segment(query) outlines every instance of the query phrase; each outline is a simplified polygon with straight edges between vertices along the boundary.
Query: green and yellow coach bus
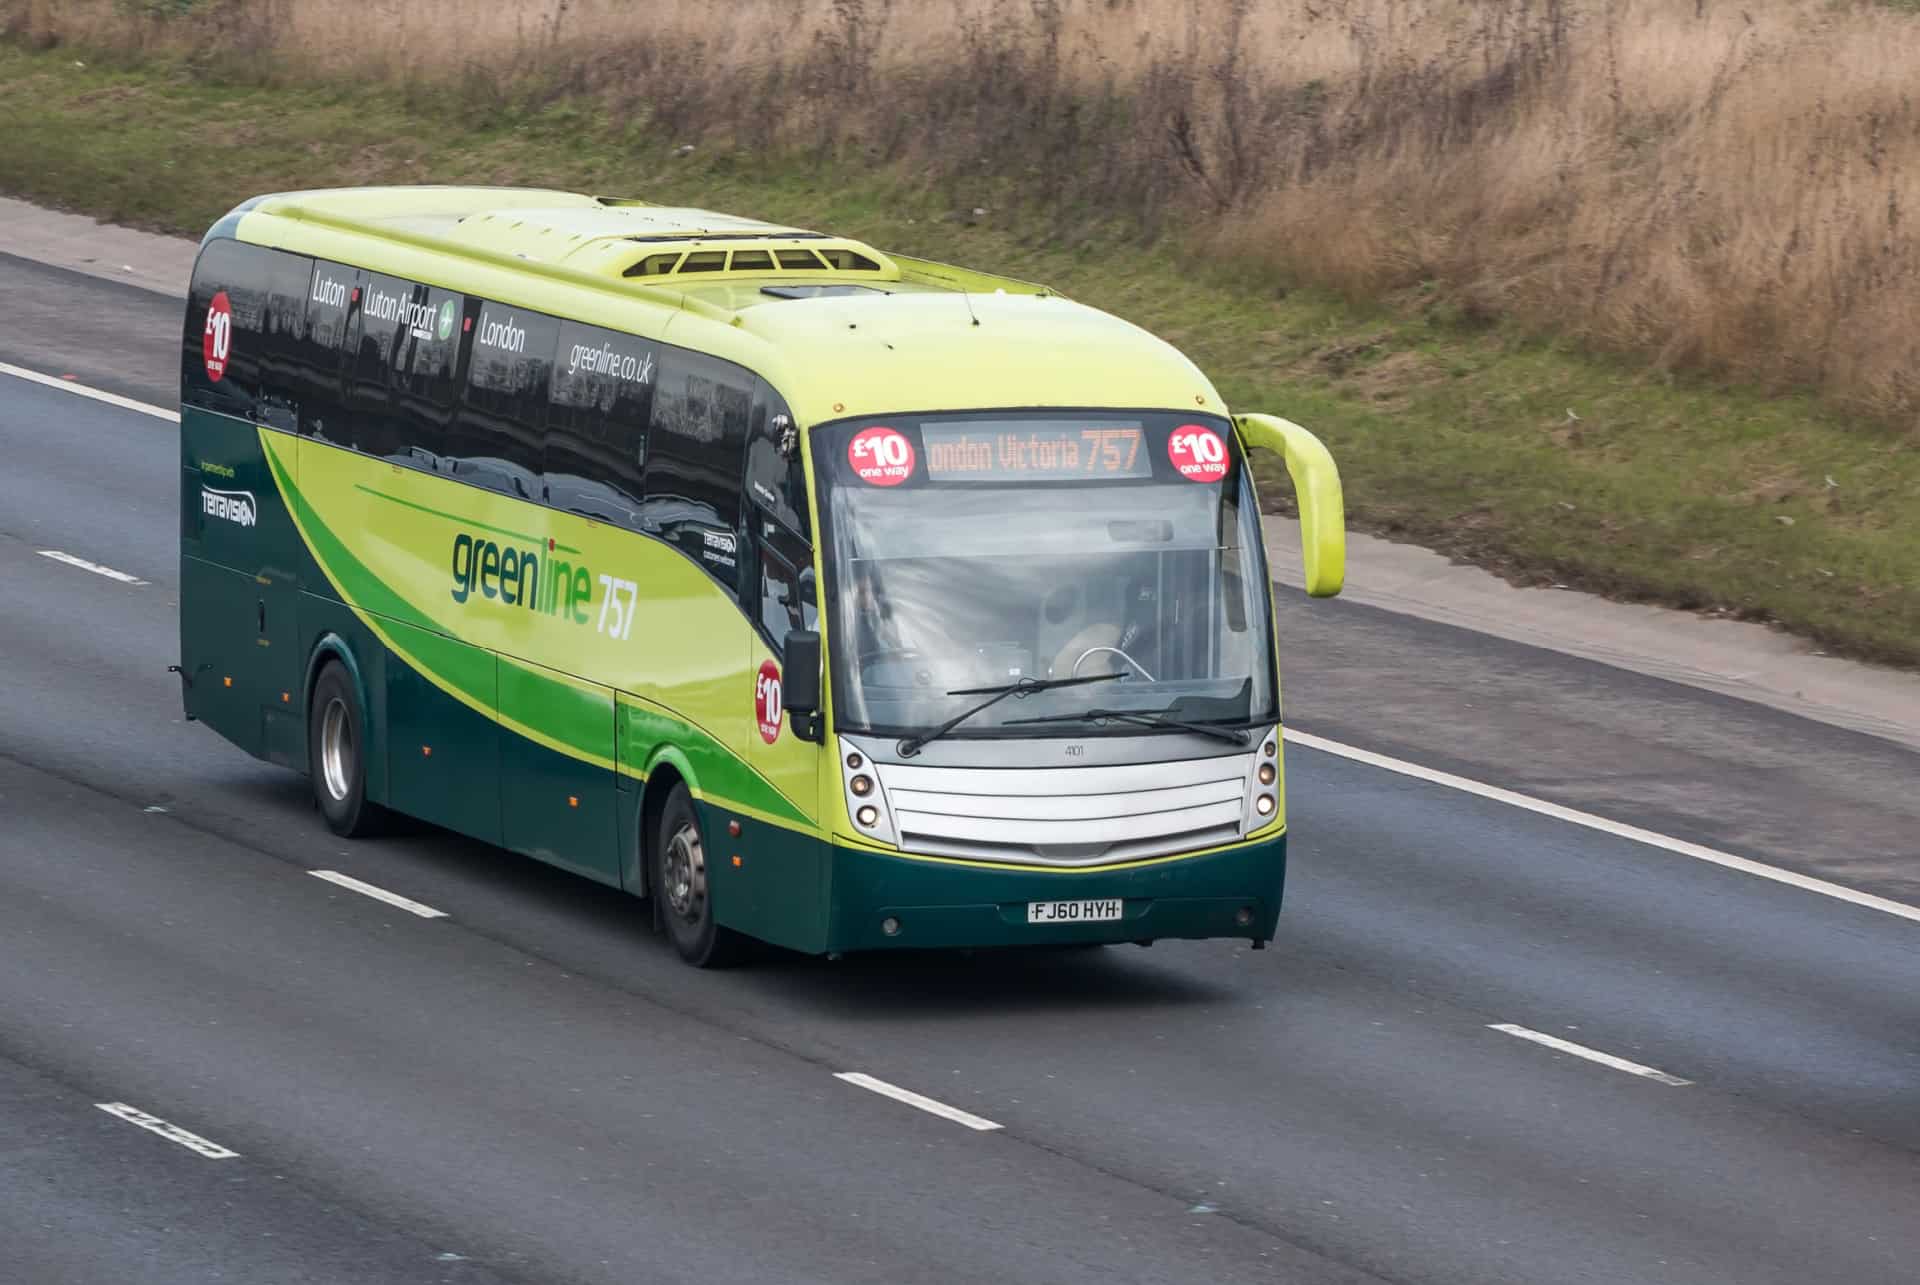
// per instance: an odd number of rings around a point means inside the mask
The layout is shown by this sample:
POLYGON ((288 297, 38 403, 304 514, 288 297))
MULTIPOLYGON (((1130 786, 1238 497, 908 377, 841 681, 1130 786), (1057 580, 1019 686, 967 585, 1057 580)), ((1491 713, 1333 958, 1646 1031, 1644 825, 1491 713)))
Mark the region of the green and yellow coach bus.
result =
POLYGON ((1248 448, 1281 454, 1298 495, 1309 593, 1339 592, 1344 552, 1339 480, 1327 452, 1304 428, 1262 415, 1233 416, 1195 365, 1144 331, 1036 285, 887 253, 841 237, 691 209, 541 190, 413 187, 285 193, 249 199, 209 229, 194 269, 182 350, 181 669, 186 713, 257 756, 307 773, 331 829, 353 837, 405 813, 641 895, 689 962, 718 964, 751 938, 806 952, 1272 937, 1281 905, 1286 844, 1274 617, 1248 448))

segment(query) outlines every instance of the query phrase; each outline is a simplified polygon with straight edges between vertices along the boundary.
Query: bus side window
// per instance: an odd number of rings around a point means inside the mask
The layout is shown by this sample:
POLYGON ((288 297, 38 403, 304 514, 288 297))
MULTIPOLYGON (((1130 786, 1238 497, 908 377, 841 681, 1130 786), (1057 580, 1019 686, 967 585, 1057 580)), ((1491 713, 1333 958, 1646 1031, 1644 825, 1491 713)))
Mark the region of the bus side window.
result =
POLYGON ((571 322, 561 322, 552 383, 552 405, 545 438, 544 469, 548 502, 556 507, 633 529, 642 529, 642 475, 656 366, 655 344, 639 337, 571 322))
POLYGON ((817 629, 818 607, 812 568, 812 551, 806 540, 770 519, 758 506, 754 507, 759 528, 756 541, 759 567, 758 622, 776 654, 783 656, 787 634, 795 629, 817 629))
POLYGON ((740 556, 742 456, 752 404, 752 376, 727 362, 695 353, 668 348, 661 357, 643 469, 643 523, 674 544, 735 595, 741 594, 740 556))
POLYGON ((257 338, 257 381, 254 392, 253 417, 255 422, 286 433, 299 431, 297 403, 289 393, 292 355, 304 338, 307 325, 305 292, 312 272, 311 260, 280 251, 262 251, 266 292, 260 332, 257 338))
POLYGON ((549 387, 560 324, 550 317, 488 301, 480 306, 461 403, 445 444, 443 470, 458 479, 525 499, 540 501, 545 497, 542 476, 543 438, 547 424, 549 387))
POLYGON ((269 289, 270 251, 228 239, 210 241, 196 262, 182 340, 182 398, 187 404, 251 420, 257 395, 269 289))
POLYGON ((333 439, 366 454, 405 463, 415 462, 405 445, 408 434, 396 400, 393 376, 394 366, 404 360, 407 328, 404 324, 416 287, 410 282, 380 274, 362 273, 356 325, 351 331, 354 342, 348 382, 348 417, 344 432, 333 439))
POLYGON ((813 583, 809 512, 797 428, 784 401, 762 380, 756 379, 744 461, 749 530, 753 537, 758 571, 758 623, 777 653, 784 657, 784 642, 790 630, 817 628, 817 597, 813 583))
POLYGON ((392 402, 399 438, 392 458, 425 470, 445 472, 443 457, 456 398, 456 379, 465 311, 464 296, 447 290, 414 285, 409 301, 410 308, 402 323, 392 380, 392 402))
POLYGON ((342 393, 342 364, 359 276, 356 270, 321 260, 314 262, 305 293, 305 324, 301 332, 288 334, 281 348, 286 380, 277 394, 290 403, 300 432, 328 442, 345 443, 345 417, 342 393))
POLYGON ((798 429, 783 399, 762 380, 756 379, 754 400, 746 451, 746 491, 751 498, 790 530, 804 535, 810 531, 809 511, 804 472, 799 446, 798 429))

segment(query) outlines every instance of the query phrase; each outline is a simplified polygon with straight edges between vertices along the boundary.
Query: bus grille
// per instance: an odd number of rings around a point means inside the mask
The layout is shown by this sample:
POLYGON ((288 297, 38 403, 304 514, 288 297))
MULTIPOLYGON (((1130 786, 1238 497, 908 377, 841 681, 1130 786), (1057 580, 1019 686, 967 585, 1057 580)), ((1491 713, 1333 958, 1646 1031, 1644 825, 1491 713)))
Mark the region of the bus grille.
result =
POLYGON ((875 764, 904 850, 926 854, 1059 867, 1086 866, 1149 857, 1231 841, 1241 835, 1251 758, 1243 754, 1180 762, 1065 769, 934 768, 897 764, 875 764))

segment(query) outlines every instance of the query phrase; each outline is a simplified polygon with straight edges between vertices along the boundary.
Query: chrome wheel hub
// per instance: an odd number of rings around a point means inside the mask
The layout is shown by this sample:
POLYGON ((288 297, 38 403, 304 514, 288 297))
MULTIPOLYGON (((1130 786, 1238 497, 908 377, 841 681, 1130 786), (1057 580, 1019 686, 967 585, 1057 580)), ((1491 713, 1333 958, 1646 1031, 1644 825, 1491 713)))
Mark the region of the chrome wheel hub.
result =
POLYGON ((663 862, 663 890, 669 906, 678 917, 689 922, 697 922, 702 912, 707 892, 707 884, 703 845, 697 828, 690 822, 679 827, 668 841, 663 862))
POLYGON ((322 713, 319 774, 330 797, 337 802, 344 802, 349 794, 352 775, 354 750, 348 712, 343 699, 333 698, 322 713))

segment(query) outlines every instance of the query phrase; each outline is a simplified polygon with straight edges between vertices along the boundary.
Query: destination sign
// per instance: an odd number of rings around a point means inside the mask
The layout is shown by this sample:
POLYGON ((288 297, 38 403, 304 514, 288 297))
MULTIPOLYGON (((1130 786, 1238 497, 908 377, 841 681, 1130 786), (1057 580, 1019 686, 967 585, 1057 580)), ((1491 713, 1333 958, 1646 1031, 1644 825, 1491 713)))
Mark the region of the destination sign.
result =
POLYGON ((928 476, 931 481, 1044 481, 1146 478, 1152 475, 1151 460, 1140 425, 1068 427, 1011 422, 974 423, 963 425, 927 425, 921 429, 928 476))

